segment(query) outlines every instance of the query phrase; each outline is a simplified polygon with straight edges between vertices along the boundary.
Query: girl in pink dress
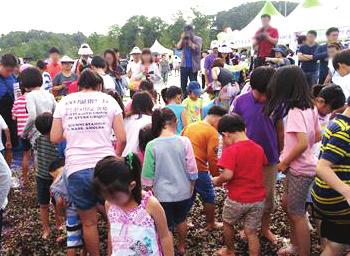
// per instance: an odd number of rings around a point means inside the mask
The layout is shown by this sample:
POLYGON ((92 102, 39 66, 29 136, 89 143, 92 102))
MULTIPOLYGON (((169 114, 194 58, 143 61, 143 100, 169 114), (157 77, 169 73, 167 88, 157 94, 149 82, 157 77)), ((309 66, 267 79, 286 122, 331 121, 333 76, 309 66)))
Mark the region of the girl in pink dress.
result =
POLYGON ((155 197, 153 197, 151 192, 142 191, 141 184, 141 166, 138 157, 131 152, 125 159, 117 158, 113 156, 107 157, 97 163, 94 174, 94 186, 99 194, 106 199, 106 210, 110 226, 109 241, 109 255, 116 256, 170 256, 174 255, 173 241, 172 236, 167 227, 167 220, 163 209, 155 197))

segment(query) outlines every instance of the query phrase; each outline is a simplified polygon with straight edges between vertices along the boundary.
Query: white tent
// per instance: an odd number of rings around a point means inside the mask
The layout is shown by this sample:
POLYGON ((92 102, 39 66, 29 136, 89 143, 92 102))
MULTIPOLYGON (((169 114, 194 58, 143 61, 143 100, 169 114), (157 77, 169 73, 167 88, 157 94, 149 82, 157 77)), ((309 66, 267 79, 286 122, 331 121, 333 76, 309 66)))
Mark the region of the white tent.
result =
POLYGON ((173 51, 169 49, 168 49, 160 44, 157 39, 156 41, 155 39, 155 41, 151 48, 150 49, 152 53, 165 54, 173 55, 173 51))
POLYGON ((286 19, 275 7, 270 1, 266 1, 265 5, 263 7, 254 19, 236 35, 236 40, 235 38, 234 42, 237 47, 247 47, 251 46, 252 42, 252 39, 259 28, 261 28, 261 15, 265 14, 269 14, 271 17, 271 25, 274 27, 280 28, 284 24, 286 19))

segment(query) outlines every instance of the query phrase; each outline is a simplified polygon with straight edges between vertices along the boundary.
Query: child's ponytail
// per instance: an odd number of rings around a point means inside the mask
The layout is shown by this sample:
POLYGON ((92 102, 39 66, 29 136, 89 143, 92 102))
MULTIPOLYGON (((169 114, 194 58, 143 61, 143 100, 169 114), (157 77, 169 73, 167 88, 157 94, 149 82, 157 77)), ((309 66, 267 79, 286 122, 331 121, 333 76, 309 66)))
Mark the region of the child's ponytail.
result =
POLYGON ((141 173, 142 169, 140 161, 137 155, 131 152, 125 158, 125 162, 128 166, 132 177, 132 180, 136 182, 136 185, 132 191, 132 195, 133 195, 135 201, 139 204, 141 203, 142 197, 142 190, 141 177, 141 173))
POLYGON ((171 110, 167 108, 163 108, 163 109, 155 109, 152 115, 152 133, 155 138, 159 137, 163 129, 168 122, 169 124, 177 121, 177 119, 175 113, 171 110))

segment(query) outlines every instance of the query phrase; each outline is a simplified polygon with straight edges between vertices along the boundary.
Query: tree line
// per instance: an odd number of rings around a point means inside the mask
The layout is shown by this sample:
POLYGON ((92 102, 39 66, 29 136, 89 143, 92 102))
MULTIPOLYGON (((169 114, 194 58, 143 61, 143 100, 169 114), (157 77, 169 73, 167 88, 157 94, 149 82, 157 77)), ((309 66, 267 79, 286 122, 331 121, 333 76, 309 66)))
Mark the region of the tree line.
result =
MULTIPOLYGON (((31 30, 27 32, 19 31, 12 32, 0 35, 0 54, 11 52, 21 57, 26 57, 34 60, 46 58, 48 49, 53 46, 59 48, 63 53, 76 58, 79 47, 82 43, 87 42, 96 54, 101 54, 106 48, 118 48, 124 56, 136 45, 141 48, 146 47, 150 47, 156 39, 167 48, 173 49, 177 41, 186 24, 191 23, 195 28, 196 33, 203 38, 203 47, 208 48, 211 40, 216 39, 216 35, 226 27, 230 27, 234 30, 243 28, 254 18, 264 5, 264 1, 258 1, 241 5, 225 11, 220 12, 215 15, 207 15, 194 8, 191 9, 193 15, 191 18, 185 17, 183 13, 179 11, 173 18, 173 22, 170 25, 159 17, 148 17, 141 15, 130 17, 123 26, 115 25, 111 26, 105 35, 94 33, 87 36, 80 32, 72 34, 58 33, 48 32, 36 30, 31 30)), ((298 4, 292 2, 286 2, 286 12, 287 16, 298 4)), ((284 14, 285 2, 272 2, 280 12, 284 14)))

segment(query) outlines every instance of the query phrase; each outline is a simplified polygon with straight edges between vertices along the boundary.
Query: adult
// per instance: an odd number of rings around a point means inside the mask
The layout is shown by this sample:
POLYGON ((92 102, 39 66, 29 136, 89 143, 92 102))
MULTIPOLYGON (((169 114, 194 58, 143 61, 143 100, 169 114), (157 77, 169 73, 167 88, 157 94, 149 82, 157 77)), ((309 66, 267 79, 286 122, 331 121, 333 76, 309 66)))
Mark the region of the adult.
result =
POLYGON ((215 41, 212 41, 210 47, 212 51, 205 59, 204 65, 205 71, 205 84, 207 85, 213 82, 211 70, 212 70, 212 66, 214 62, 218 57, 219 53, 218 49, 219 47, 219 43, 217 40, 213 40, 215 41))
POLYGON ((203 51, 201 54, 200 71, 201 81, 202 89, 204 89, 206 85, 205 74, 205 61, 206 57, 210 54, 209 53, 208 51, 203 51))
POLYGON ((53 84, 52 91, 55 96, 56 100, 59 101, 65 96, 68 94, 68 91, 72 83, 77 80, 77 76, 76 74, 72 72, 72 66, 74 62, 74 60, 68 56, 64 55, 61 60, 62 70, 61 72, 57 73, 53 80, 53 84))
POLYGON ((118 62, 117 55, 113 49, 106 49, 104 53, 104 59, 106 63, 106 67, 105 72, 114 78, 115 78, 115 73, 117 69, 118 66, 118 62))
POLYGON ((274 48, 278 41, 279 36, 278 31, 275 27, 274 29, 270 24, 271 18, 271 16, 267 14, 263 14, 261 17, 262 27, 256 32, 254 37, 253 40, 253 45, 255 49, 256 47, 257 53, 257 57, 255 61, 255 67, 265 65, 265 59, 266 57, 270 57, 272 53, 272 48, 274 48))
POLYGON ((167 54, 162 54, 162 58, 160 62, 159 61, 159 66, 162 79, 164 85, 167 85, 169 73, 171 72, 170 64, 168 59, 166 55, 167 54))
POLYGON ((184 98, 186 98, 188 94, 187 89, 188 80, 193 81, 197 81, 197 76, 200 69, 201 52, 202 44, 202 38, 194 34, 193 28, 190 24, 184 28, 184 31, 181 35, 180 40, 177 45, 177 49, 182 50, 182 55, 180 71, 181 82, 181 86, 183 93, 184 98))
POLYGON ((87 250, 90 255, 99 256, 99 238, 97 224, 97 206, 99 201, 92 186, 94 168, 97 162, 107 156, 116 155, 111 139, 113 131, 121 148, 116 152, 119 156, 124 148, 126 142, 122 111, 117 102, 110 96, 104 93, 100 92, 103 81, 97 73, 89 69, 83 71, 79 79, 78 84, 80 91, 66 96, 58 105, 54 114, 54 118, 51 133, 51 142, 58 143, 65 139, 67 140, 65 168, 67 172, 68 187, 67 187, 68 193, 73 203, 78 209, 78 213, 82 222, 84 240, 87 250))
MULTIPOLYGON (((14 55, 10 54, 6 54, 1 57, 0 62, 0 114, 5 121, 10 131, 11 141, 12 146, 17 146, 17 127, 16 123, 12 118, 12 108, 14 101, 14 84, 17 82, 13 75, 14 70, 17 65, 17 59, 14 55)), ((6 148, 6 159, 9 164, 12 160, 12 152, 10 148, 6 148)), ((2 138, 5 139, 5 137, 3 134, 2 138)), ((7 144, 3 140, 4 145, 7 144)))
POLYGON ((78 55, 81 57, 75 61, 72 67, 72 72, 78 75, 79 76, 81 72, 81 70, 83 70, 91 64, 92 57, 89 57, 93 55, 93 52, 89 45, 87 43, 83 43, 80 47, 78 51, 78 55))
POLYGON ((115 81, 110 75, 105 72, 106 66, 106 61, 100 56, 94 56, 91 61, 92 69, 94 70, 102 77, 103 81, 103 89, 105 90, 112 89, 110 90, 114 90, 116 89, 116 85, 115 81))
POLYGON ((138 48, 140 47, 134 47, 130 53, 130 54, 132 58, 131 62, 128 63, 127 68, 127 76, 131 79, 137 72, 139 66, 141 62, 141 55, 142 51, 138 48))
POLYGON ((305 44, 301 45, 297 54, 301 69, 302 69, 306 76, 308 83, 310 87, 316 84, 318 79, 318 67, 317 62, 318 61, 314 60, 314 55, 316 50, 318 46, 317 42, 316 44, 317 33, 315 30, 311 30, 307 32, 305 44))
POLYGON ((60 71, 61 73, 62 67, 60 61, 60 51, 56 47, 52 47, 49 51, 49 64, 47 65, 47 69, 46 71, 50 74, 51 78, 54 78, 60 71))
POLYGON ((228 46, 226 44, 222 44, 218 49, 219 54, 218 57, 221 58, 224 63, 225 67, 230 66, 232 66, 232 64, 230 56, 232 53, 232 49, 228 46))
POLYGON ((152 123, 152 111, 154 104, 151 95, 145 91, 141 91, 143 92, 138 92, 134 95, 132 99, 131 110, 127 116, 124 121, 124 125, 126 133, 126 137, 127 141, 125 148, 122 154, 123 158, 132 152, 137 153, 139 150, 138 145, 139 147, 139 133, 141 129, 148 125, 152 123))
POLYGON ((315 52, 314 57, 313 59, 320 62, 319 71, 319 79, 318 84, 323 84, 327 76, 329 71, 328 64, 328 57, 327 48, 328 44, 334 43, 338 41, 339 33, 339 29, 335 27, 331 27, 326 31, 327 43, 318 46, 315 52))

